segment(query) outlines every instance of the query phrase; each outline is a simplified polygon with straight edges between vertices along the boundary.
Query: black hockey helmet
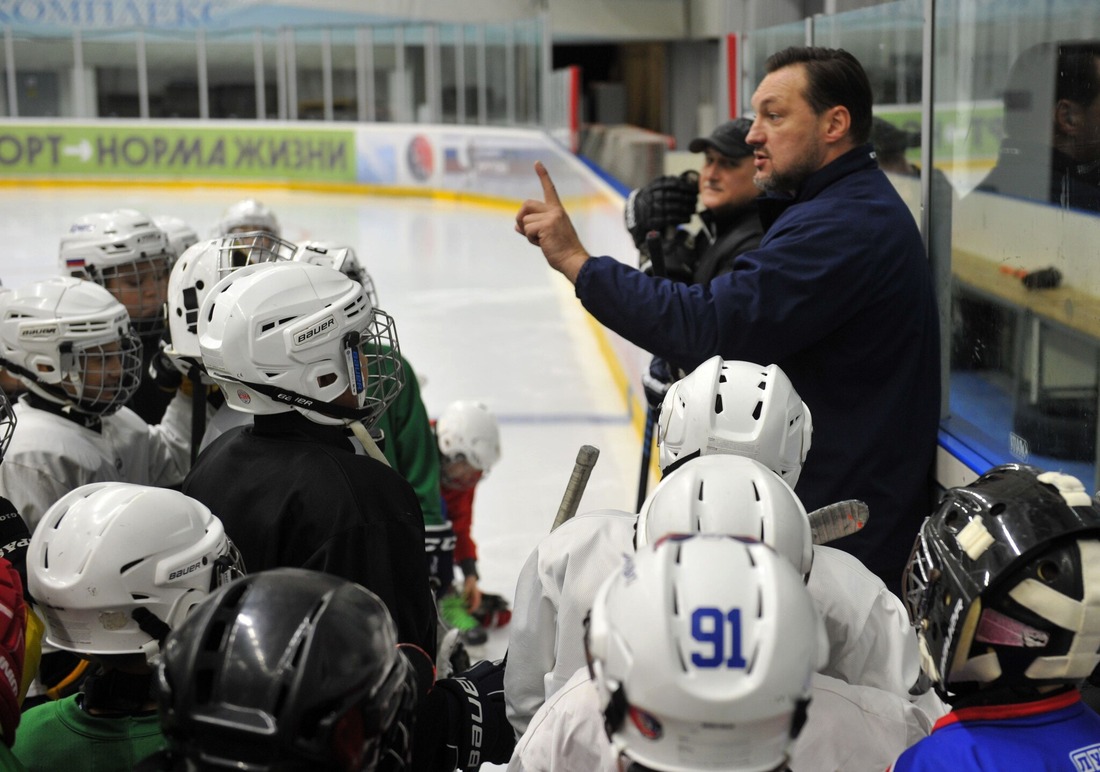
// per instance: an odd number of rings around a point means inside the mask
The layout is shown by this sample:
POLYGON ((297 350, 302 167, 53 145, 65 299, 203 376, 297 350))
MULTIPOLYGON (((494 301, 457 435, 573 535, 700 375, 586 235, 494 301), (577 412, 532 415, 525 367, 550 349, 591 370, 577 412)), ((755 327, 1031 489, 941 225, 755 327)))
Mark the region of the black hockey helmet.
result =
POLYGON ((1089 676, 1100 658, 1100 513, 1077 478, 1021 464, 1009 464, 993 468, 970 485, 947 490, 933 513, 922 525, 903 577, 904 598, 912 623, 917 627, 923 666, 943 697, 967 694, 982 688, 1007 687, 1025 695, 1039 686, 1069 684, 1089 676))
POLYGON ((304 770, 402 770, 409 764, 416 686, 412 669, 396 647, 396 628, 385 606, 373 593, 354 583, 327 574, 295 568, 281 568, 246 576, 213 593, 167 640, 158 673, 159 703, 162 726, 174 753, 200 769, 238 769, 277 772, 304 770))

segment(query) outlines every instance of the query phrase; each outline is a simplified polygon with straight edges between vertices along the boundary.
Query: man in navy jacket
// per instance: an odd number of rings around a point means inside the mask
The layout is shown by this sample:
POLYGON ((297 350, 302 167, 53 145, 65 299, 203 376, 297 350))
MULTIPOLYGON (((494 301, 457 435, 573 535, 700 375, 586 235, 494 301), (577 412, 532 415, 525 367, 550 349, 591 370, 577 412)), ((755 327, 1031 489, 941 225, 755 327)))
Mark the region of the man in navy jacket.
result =
POLYGON ((572 281, 585 308, 604 325, 651 353, 690 369, 711 356, 779 364, 813 412, 815 436, 796 490, 809 510, 841 499, 860 498, 870 506, 870 520, 862 532, 833 543, 858 557, 896 592, 917 528, 932 507, 931 475, 940 407, 938 317, 929 266, 917 226, 904 203, 878 167, 869 140, 872 118, 870 85, 859 61, 843 50, 791 47, 768 58, 766 76, 753 96, 754 122, 746 140, 754 149, 755 183, 767 194, 759 200, 765 235, 759 247, 735 258, 734 270, 703 285, 688 285, 646 275, 610 257, 592 257, 585 251, 541 162, 536 165, 546 201, 527 200, 517 214, 516 229, 542 250, 549 264, 572 281))

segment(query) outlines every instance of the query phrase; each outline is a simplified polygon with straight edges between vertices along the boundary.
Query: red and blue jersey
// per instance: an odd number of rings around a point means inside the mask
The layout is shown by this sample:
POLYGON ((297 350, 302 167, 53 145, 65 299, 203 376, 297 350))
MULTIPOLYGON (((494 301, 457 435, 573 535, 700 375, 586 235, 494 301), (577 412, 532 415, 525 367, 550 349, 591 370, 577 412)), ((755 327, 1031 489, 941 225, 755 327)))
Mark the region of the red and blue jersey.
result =
POLYGON ((931 772, 936 769, 963 772, 970 770, 1026 770, 1030 772, 1085 772, 1100 771, 1100 715, 1082 702, 1077 689, 1033 702, 963 708, 951 712, 936 722, 931 734, 903 752, 888 772, 931 772))

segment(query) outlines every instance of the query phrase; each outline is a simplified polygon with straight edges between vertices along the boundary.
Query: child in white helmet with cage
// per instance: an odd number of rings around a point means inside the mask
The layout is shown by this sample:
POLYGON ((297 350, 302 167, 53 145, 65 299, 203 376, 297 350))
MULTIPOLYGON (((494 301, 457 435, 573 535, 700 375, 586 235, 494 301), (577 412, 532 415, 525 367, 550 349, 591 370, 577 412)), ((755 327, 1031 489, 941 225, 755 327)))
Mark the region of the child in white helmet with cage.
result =
POLYGON ((24 713, 13 751, 28 770, 86 770, 131 767, 164 744, 156 712, 154 664, 168 633, 182 622, 211 592, 244 572, 242 564, 220 521, 202 504, 174 490, 117 482, 102 482, 81 486, 52 505, 33 535, 28 552, 29 588, 45 620, 47 645, 75 654, 88 666, 78 693, 34 706, 24 713))
POLYGON ((0 295, 0 365, 21 380, 28 390, 14 403, 19 426, 0 468, 0 493, 13 503, 32 531, 48 508, 66 493, 86 483, 113 481, 165 486, 180 484, 190 466, 188 432, 191 413, 191 396, 177 390, 160 423, 150 426, 126 405, 141 380, 141 343, 130 322, 126 308, 104 288, 92 282, 71 277, 52 277, 0 295))
POLYGON ((135 209, 123 208, 79 216, 60 240, 59 259, 62 273, 91 281, 103 287, 125 306, 135 331, 141 341, 141 378, 137 389, 127 400, 127 405, 148 423, 154 424, 160 421, 180 382, 175 372, 158 370, 155 364, 165 326, 164 310, 169 272, 177 254, 168 236, 149 215, 135 209))

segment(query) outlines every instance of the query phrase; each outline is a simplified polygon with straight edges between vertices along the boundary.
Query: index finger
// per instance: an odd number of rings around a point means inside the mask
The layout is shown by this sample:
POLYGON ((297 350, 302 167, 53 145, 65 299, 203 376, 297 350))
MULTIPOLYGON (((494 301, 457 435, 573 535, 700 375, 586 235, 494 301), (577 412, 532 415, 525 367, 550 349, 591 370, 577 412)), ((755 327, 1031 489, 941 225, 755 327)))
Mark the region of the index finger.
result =
POLYGON ((539 177, 543 190, 544 197, 546 203, 560 206, 561 202, 557 194, 556 189, 550 177, 549 173, 541 161, 535 161, 535 170, 539 177))

